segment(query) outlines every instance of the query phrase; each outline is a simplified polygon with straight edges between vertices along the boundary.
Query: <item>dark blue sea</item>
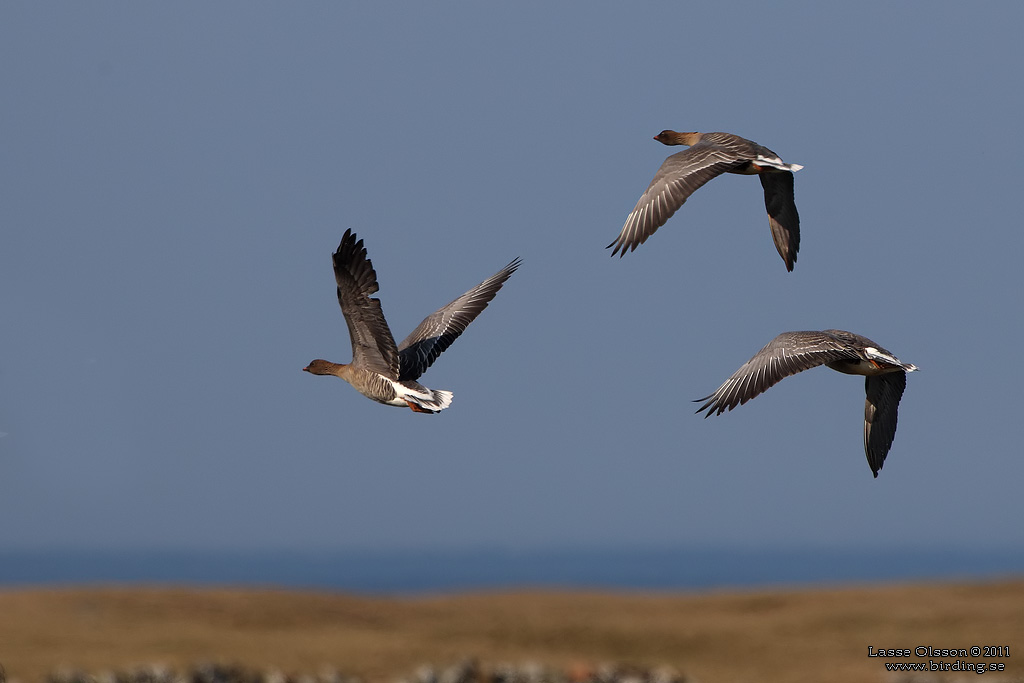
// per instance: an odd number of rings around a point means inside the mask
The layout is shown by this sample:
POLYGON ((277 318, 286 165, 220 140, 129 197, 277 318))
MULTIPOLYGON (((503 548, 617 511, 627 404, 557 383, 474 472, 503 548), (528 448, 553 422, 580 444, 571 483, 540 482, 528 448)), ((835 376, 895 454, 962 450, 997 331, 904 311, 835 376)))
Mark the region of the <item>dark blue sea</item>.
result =
POLYGON ((856 550, 778 549, 741 550, 690 548, 686 549, 611 549, 508 551, 489 549, 450 551, 214 552, 186 551, 5 551, 0 548, 0 587, 114 584, 228 585, 320 589, 365 594, 403 594, 522 588, 644 590, 696 590, 928 580, 977 580, 1024 575, 1024 549, 978 550, 946 550, 911 548, 865 549, 856 550))

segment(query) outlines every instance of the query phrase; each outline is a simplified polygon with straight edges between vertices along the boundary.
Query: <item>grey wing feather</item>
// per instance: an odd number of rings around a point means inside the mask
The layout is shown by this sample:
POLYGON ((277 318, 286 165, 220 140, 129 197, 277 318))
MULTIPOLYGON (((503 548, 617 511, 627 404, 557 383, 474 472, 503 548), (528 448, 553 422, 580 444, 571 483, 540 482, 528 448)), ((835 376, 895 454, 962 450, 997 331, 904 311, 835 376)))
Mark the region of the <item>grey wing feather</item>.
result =
POLYGON ((397 379, 399 374, 399 356, 394 340, 383 314, 380 300, 369 296, 378 291, 377 277, 362 241, 357 239, 351 231, 347 229, 333 258, 338 300, 348 326, 352 345, 353 365, 375 372, 392 379, 397 379))
POLYGON ((696 401, 705 403, 695 412, 708 411, 705 417, 715 414, 719 415, 757 396, 786 377, 817 366, 844 359, 855 360, 858 356, 847 345, 826 332, 803 331, 781 333, 741 367, 713 393, 696 401))
POLYGON ((765 204, 774 243, 788 270, 792 271, 797 258, 800 243, 799 216, 795 205, 794 184, 794 176, 792 172, 785 171, 769 172, 759 174, 765 197, 765 204))
POLYGON ((423 374, 443 351, 447 349, 465 330, 468 326, 487 306, 510 276, 521 264, 521 260, 517 258, 491 277, 424 319, 398 347, 400 362, 400 380, 415 380, 423 374))
POLYGON ((711 144, 702 140, 693 146, 666 159, 626 220, 617 239, 607 247, 614 247, 613 256, 617 253, 621 256, 642 244, 682 206, 690 195, 710 180, 749 159, 749 152, 744 152, 745 145, 711 144))
POLYGON ((898 406, 906 386, 906 372, 892 372, 884 374, 866 377, 865 385, 866 393, 864 433, 864 443, 866 456, 874 476, 877 477, 893 442, 897 426, 898 406))

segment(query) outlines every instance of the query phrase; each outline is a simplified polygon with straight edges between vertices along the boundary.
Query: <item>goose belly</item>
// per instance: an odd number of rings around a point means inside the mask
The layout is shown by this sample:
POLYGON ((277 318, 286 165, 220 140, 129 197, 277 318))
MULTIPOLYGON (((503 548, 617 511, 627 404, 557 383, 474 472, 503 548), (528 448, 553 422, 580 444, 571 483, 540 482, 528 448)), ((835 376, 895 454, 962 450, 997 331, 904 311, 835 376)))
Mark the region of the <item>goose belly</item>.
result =
POLYGON ((893 371, 899 368, 885 367, 880 367, 874 363, 864 360, 856 361, 840 361, 827 364, 827 367, 845 374, 868 376, 871 375, 878 375, 893 371))

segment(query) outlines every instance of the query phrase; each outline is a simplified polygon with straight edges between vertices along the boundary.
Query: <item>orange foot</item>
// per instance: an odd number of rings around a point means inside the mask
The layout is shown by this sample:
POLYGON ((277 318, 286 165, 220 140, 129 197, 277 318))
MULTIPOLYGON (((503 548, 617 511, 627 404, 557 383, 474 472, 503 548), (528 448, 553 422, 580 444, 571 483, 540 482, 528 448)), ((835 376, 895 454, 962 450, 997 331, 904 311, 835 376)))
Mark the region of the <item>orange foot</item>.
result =
POLYGON ((413 402, 406 399, 406 402, 410 409, 415 412, 422 413, 432 414, 435 412, 421 407, 413 402))

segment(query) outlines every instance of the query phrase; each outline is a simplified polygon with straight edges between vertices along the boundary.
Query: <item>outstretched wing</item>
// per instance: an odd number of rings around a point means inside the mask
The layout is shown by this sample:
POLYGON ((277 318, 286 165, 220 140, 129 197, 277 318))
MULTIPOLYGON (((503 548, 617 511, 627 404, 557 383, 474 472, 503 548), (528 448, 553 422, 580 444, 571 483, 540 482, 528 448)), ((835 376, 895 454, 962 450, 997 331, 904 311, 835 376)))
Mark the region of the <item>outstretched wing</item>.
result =
POLYGON ((621 256, 642 244, 680 208, 691 194, 713 178, 726 172, 751 158, 751 142, 735 136, 735 141, 727 137, 722 139, 706 137, 689 148, 666 159, 626 220, 617 239, 607 247, 614 247, 613 256, 617 253, 621 256))
POLYGON ((390 379, 399 379, 399 357, 394 340, 384 317, 379 299, 369 297, 378 291, 377 277, 362 241, 349 229, 345 233, 333 258, 338 300, 347 323, 352 343, 353 365, 378 373, 390 379))
POLYGON ((866 377, 865 387, 866 391, 864 438, 865 453, 873 473, 876 478, 893 443, 897 426, 898 406, 906 386, 906 373, 901 371, 866 377))
POLYGON ((696 401, 705 402, 696 412, 708 411, 705 417, 715 414, 719 415, 757 396, 786 377, 823 364, 846 359, 855 361, 858 357, 855 352, 831 334, 815 331, 782 332, 742 366, 713 393, 696 401))
POLYGON ((491 277, 424 319, 398 347, 401 380, 416 380, 425 372, 441 353, 447 349, 465 330, 468 326, 487 306, 510 276, 521 264, 521 260, 517 258, 491 277))
POLYGON ((765 204, 774 243, 788 270, 792 271, 797 258, 800 243, 799 218, 795 203, 793 172, 787 171, 765 171, 759 175, 764 190, 765 204))

